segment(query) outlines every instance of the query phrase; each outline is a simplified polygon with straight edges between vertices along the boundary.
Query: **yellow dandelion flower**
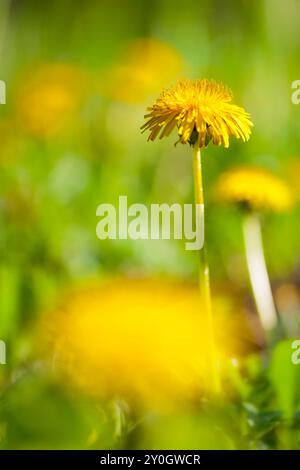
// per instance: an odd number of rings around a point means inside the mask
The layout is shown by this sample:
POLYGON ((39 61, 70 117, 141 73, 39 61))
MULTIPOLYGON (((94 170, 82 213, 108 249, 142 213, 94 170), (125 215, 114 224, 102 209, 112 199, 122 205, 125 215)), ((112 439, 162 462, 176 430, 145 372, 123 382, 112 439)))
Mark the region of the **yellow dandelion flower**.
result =
POLYGON ((54 134, 65 126, 78 106, 84 95, 87 81, 84 72, 76 66, 54 63, 40 66, 27 77, 22 84, 18 92, 16 103, 18 116, 23 128, 36 136, 43 137, 47 137, 54 134))
POLYGON ((241 204, 255 211, 268 211, 279 212, 287 210, 293 205, 293 195, 288 185, 282 180, 266 170, 258 167, 245 167, 234 168, 227 172, 222 174, 216 186, 216 195, 219 200, 227 202, 241 204))
POLYGON ((101 87, 108 96, 119 101, 133 104, 143 102, 150 96, 155 93, 178 77, 179 73, 182 73, 183 67, 183 61, 179 53, 169 45, 153 38, 147 39, 142 38, 135 41, 129 45, 120 61, 119 65, 111 68, 104 76, 101 85, 101 87))
POLYGON ((145 115, 146 122, 142 127, 143 131, 150 131, 149 140, 153 140, 157 137, 163 138, 167 136, 177 127, 180 142, 184 144, 188 142, 196 145, 200 148, 207 146, 210 141, 217 145, 224 145, 227 149, 229 145, 229 140, 231 136, 247 141, 250 137, 252 124, 249 114, 242 108, 231 103, 232 97, 231 91, 224 86, 212 80, 203 79, 194 81, 188 80, 181 80, 173 87, 163 91, 152 107, 148 108, 149 113, 145 115))
MULTIPOLYGON (((74 291, 56 311, 46 317, 42 324, 40 341, 43 345, 48 344, 55 366, 68 377, 68 381, 83 391, 97 397, 124 397, 140 401, 151 406, 167 406, 178 401, 196 399, 211 389, 212 385, 209 381, 207 358, 208 345, 206 327, 200 314, 201 308, 197 287, 182 284, 177 282, 134 280, 121 280, 87 287, 74 291)), ((225 348, 231 342, 226 339, 225 348)))

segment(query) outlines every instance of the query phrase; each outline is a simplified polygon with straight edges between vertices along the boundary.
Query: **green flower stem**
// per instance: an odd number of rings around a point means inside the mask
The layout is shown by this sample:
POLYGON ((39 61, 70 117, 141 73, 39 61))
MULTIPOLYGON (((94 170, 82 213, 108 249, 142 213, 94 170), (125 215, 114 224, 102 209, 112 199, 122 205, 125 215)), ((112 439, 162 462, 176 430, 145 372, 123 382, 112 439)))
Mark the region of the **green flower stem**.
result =
MULTIPOLYGON (((210 379, 213 391, 218 394, 220 391, 220 381, 215 341, 215 337, 213 319, 211 300, 209 267, 207 257, 205 239, 203 246, 199 252, 199 284, 206 331, 206 336, 208 340, 208 359, 210 366, 211 375, 210 379)), ((194 188, 195 194, 195 201, 197 206, 200 206, 203 211, 203 224, 204 222, 204 197, 202 172, 201 155, 200 148, 194 144, 193 151, 194 188)))
POLYGON ((250 280, 255 301, 260 320, 265 332, 268 333, 278 325, 278 316, 274 301, 265 259, 262 239, 261 226, 259 216, 256 214, 251 213, 244 216, 243 229, 247 263, 250 280))

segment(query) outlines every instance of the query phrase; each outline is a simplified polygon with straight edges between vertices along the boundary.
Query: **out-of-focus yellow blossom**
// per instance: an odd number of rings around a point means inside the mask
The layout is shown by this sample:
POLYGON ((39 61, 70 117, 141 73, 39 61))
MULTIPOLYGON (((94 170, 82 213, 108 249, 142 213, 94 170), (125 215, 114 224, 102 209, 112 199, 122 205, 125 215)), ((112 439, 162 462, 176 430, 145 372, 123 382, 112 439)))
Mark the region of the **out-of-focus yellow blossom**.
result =
POLYGON ((252 124, 249 114, 242 108, 231 103, 232 97, 231 91, 224 86, 212 80, 204 79, 200 80, 181 80, 172 88, 164 90, 145 116, 146 122, 142 127, 142 131, 149 130, 150 134, 148 140, 153 140, 157 137, 163 138, 169 135, 176 126, 180 142, 184 144, 188 142, 201 148, 207 146, 211 139, 214 144, 229 147, 229 140, 231 136, 247 141, 250 137, 252 124))
MULTIPOLYGON (((69 381, 87 393, 97 397, 117 397, 124 396, 130 399, 140 400, 144 404, 168 406, 181 400, 197 400, 204 393, 210 390, 211 385, 208 381, 207 344, 206 329, 202 319, 198 291, 197 287, 171 282, 132 280, 121 280, 88 287, 73 292, 57 310, 44 318, 40 342, 50 345, 50 350, 55 366, 66 374, 69 381)), ((232 349, 230 335, 219 345, 220 357, 226 355, 226 349, 232 349)), ((223 335, 227 325, 222 325, 223 335)))
POLYGON ((17 95, 17 109, 18 117, 22 126, 28 131, 34 135, 40 137, 48 137, 65 127, 69 122, 74 112, 78 107, 82 100, 86 92, 87 82, 87 76, 80 68, 75 66, 61 63, 54 63, 41 66, 30 73, 22 84, 17 95))
POLYGON ((229 171, 222 174, 216 186, 216 196, 220 201, 244 205, 249 209, 256 211, 268 211, 279 212, 287 210, 293 205, 293 196, 287 184, 279 178, 263 168, 243 166, 234 168, 229 171))
POLYGON ((183 69, 183 60, 177 51, 169 45, 154 39, 140 39, 130 44, 119 65, 112 67, 108 74, 104 76, 102 87, 108 96, 116 100, 129 103, 139 103, 156 93, 164 86, 168 85, 172 80, 176 79, 183 69))

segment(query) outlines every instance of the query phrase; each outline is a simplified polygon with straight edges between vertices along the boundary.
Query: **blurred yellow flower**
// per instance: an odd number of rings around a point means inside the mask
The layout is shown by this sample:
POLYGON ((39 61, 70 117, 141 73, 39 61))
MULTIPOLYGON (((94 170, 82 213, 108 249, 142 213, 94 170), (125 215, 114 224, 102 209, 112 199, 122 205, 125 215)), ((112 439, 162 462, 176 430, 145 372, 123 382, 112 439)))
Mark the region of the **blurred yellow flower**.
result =
POLYGON ((221 175, 216 186, 216 196, 221 201, 246 205, 244 206, 255 211, 270 211, 279 212, 287 210, 293 205, 293 195, 286 183, 268 171, 262 168, 244 166, 246 167, 236 167, 221 175))
POLYGON ((82 99, 86 90, 87 82, 85 73, 79 67, 61 63, 54 63, 41 66, 31 73, 22 84, 17 95, 17 113, 22 126, 28 131, 34 135, 40 137, 47 137, 62 129, 69 121, 82 99))
MULTIPOLYGON (((83 288, 72 293, 57 311, 45 317, 42 325, 40 341, 44 344, 50 344, 50 350, 55 366, 66 374, 70 382, 89 394, 98 397, 118 397, 123 396, 139 400, 145 404, 167 406, 182 400, 193 400, 210 390, 211 386, 208 382, 207 343, 206 329, 202 319, 197 287, 172 282, 133 280, 121 280, 83 288)), ((220 347, 224 352, 228 347, 232 349, 230 335, 220 347)), ((227 327, 222 325, 222 335, 227 327)))
POLYGON ((160 133, 160 138, 168 136, 177 125, 180 142, 184 144, 188 142, 201 148, 207 146, 211 139, 214 144, 229 147, 229 137, 233 136, 247 142, 250 136, 252 123, 249 114, 242 108, 232 104, 232 93, 226 87, 211 80, 204 79, 195 81, 187 80, 181 80, 173 87, 163 91, 152 107, 148 108, 149 113, 145 115, 146 122, 142 127, 142 131, 150 130, 149 140, 154 140, 160 133))
POLYGON ((129 103, 135 103, 144 102, 148 97, 157 92, 164 86, 168 85, 172 80, 176 79, 183 69, 183 60, 177 51, 169 45, 154 39, 138 39, 129 45, 121 61, 120 65, 112 67, 107 74, 104 75, 102 82, 102 87, 107 95, 116 100, 129 103))

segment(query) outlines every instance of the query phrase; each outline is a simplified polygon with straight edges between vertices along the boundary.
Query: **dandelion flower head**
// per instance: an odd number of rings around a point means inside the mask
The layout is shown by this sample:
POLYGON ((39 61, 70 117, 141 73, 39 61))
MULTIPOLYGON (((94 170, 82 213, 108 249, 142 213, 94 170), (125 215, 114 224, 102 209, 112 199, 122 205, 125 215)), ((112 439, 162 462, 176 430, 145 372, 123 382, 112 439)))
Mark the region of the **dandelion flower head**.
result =
POLYGON ((254 211, 266 211, 281 212, 289 209, 293 203, 293 195, 288 185, 282 180, 263 168, 243 166, 234 168, 222 174, 216 186, 216 196, 221 201, 232 203, 240 204, 254 211))
POLYGON ((207 146, 210 141, 217 145, 222 145, 226 148, 229 147, 229 140, 231 136, 247 141, 250 137, 252 124, 249 114, 242 108, 232 103, 232 93, 223 85, 212 80, 203 79, 199 80, 181 80, 171 88, 163 91, 145 116, 146 122, 142 127, 143 131, 150 131, 149 140, 155 140, 158 136, 161 138, 169 136, 172 131, 177 128, 180 142, 184 144, 188 142, 197 145, 201 148, 207 146))

